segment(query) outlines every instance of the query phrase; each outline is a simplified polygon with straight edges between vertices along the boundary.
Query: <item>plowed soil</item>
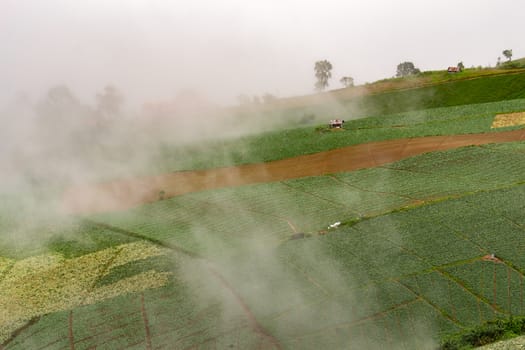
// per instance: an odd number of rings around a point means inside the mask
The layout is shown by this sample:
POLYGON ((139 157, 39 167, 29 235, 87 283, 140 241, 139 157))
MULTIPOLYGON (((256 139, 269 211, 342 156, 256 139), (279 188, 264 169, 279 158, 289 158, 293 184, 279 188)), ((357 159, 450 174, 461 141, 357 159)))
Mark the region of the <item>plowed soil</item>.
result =
POLYGON ((160 192, 164 191, 162 197, 167 198, 188 193, 210 189, 279 181, 310 176, 316 176, 373 167, 428 152, 450 149, 464 146, 525 140, 525 130, 516 130, 507 132, 426 137, 375 142, 350 146, 338 149, 266 163, 243 165, 243 166, 193 171, 185 171, 154 176, 130 178, 95 184, 90 184, 72 187, 65 191, 63 198, 63 206, 67 212, 79 214, 124 210, 143 204, 159 200, 160 192))

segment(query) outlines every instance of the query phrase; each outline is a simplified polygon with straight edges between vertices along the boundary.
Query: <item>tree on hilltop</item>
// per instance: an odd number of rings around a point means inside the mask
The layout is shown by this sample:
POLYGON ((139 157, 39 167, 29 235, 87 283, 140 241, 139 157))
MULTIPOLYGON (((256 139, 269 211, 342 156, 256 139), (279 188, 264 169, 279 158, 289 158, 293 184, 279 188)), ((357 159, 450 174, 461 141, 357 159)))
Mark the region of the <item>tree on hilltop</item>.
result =
POLYGON ((352 77, 346 76, 347 77, 342 77, 340 80, 341 84, 346 88, 346 87, 350 87, 354 86, 354 79, 352 77))
POLYGON ((398 64, 397 68, 396 77, 405 77, 410 75, 414 75, 420 73, 420 70, 414 66, 415 65, 411 62, 405 62, 398 64))
POLYGON ((512 49, 507 49, 502 52, 504 56, 508 59, 509 63, 511 61, 512 53, 512 49))
POLYGON ((317 78, 317 82, 315 84, 315 89, 319 91, 321 91, 325 89, 328 85, 328 81, 331 77, 332 64, 328 61, 326 60, 322 60, 324 61, 317 61, 314 68, 315 72, 315 77, 317 78))

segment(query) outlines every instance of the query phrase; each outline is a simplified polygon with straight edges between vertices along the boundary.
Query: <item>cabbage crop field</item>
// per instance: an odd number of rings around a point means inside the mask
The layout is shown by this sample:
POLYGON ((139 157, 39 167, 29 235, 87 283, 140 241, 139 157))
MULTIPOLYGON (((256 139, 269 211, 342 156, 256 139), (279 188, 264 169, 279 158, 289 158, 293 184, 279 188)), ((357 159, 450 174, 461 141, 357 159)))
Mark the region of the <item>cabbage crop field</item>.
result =
POLYGON ((3 349, 252 349, 317 349, 321 347, 360 349, 390 348, 397 349, 434 349, 442 336, 501 316, 524 315, 525 231, 525 176, 525 143, 519 142, 470 147, 424 154, 384 166, 345 173, 193 193, 145 205, 126 211, 73 218, 67 224, 26 228, 44 231, 49 238, 45 250, 13 250, 6 241, 1 243, 0 276, 3 315, 0 319, 0 338, 3 349))
POLYGON ((403 6, 335 1, 322 6, 311 1, 1 1, 0 35, 3 39, 0 73, 0 350, 467 350, 525 346, 525 57, 519 17, 525 2, 489 8, 457 2, 403 6))
POLYGON ((387 213, 400 208, 422 205, 429 202, 467 194, 513 186, 522 182, 525 165, 525 147, 523 143, 510 143, 467 147, 455 150, 429 153, 380 167, 324 176, 303 178, 279 182, 200 192, 176 197, 122 212, 90 216, 91 220, 133 232, 142 237, 173 244, 196 253, 201 252, 194 232, 226 244, 232 244, 254 236, 279 242, 298 232, 316 234, 336 221, 349 222, 387 213))

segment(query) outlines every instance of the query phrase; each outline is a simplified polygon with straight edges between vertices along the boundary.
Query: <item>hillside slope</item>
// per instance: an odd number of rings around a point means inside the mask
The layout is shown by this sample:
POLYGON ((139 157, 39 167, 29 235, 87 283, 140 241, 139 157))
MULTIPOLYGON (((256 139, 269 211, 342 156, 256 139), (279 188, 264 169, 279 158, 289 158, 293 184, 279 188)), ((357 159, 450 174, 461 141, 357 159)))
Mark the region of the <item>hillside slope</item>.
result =
POLYGON ((267 105, 248 105, 235 110, 238 115, 246 117, 251 114, 260 113, 268 117, 285 118, 291 121, 321 120, 315 117, 351 119, 369 116, 374 116, 439 107, 453 106, 500 101, 521 98, 525 98, 525 69, 501 69, 475 72, 473 73, 463 72, 456 75, 448 75, 442 72, 430 72, 426 75, 414 77, 400 78, 365 85, 335 90, 324 93, 281 99, 267 105))
MULTIPOLYGON (((199 348, 266 349, 435 349, 439 335, 463 329, 495 317, 522 314, 525 305, 522 291, 525 279, 523 202, 525 198, 522 169, 525 163, 524 143, 506 143, 429 153, 384 166, 353 172, 187 194, 119 213, 98 214, 70 229, 56 230, 40 253, 36 258, 25 249, 16 254, 3 241, 0 268, 5 268, 0 285, 4 305, 17 305, 13 300, 25 302, 32 307, 12 307, 9 316, 18 323, 3 324, 0 334, 5 349, 106 348, 147 349, 199 348), (327 229, 328 224, 341 220, 340 228, 327 229), (495 252, 497 260, 486 258, 495 252)), ((33 228, 41 232, 47 225, 33 228)))

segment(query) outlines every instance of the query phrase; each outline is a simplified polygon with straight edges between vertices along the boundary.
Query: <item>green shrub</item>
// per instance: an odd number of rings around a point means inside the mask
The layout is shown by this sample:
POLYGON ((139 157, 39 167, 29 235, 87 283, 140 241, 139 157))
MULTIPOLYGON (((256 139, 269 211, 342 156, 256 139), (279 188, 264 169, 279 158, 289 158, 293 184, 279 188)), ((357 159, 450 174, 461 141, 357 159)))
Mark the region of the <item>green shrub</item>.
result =
POLYGON ((468 349, 492 343, 504 339, 512 338, 525 333, 525 317, 512 317, 508 319, 499 319, 487 322, 481 325, 472 328, 468 328, 461 332, 445 339, 441 344, 440 349, 445 350, 468 349))

